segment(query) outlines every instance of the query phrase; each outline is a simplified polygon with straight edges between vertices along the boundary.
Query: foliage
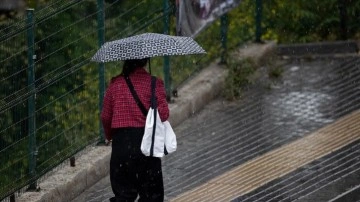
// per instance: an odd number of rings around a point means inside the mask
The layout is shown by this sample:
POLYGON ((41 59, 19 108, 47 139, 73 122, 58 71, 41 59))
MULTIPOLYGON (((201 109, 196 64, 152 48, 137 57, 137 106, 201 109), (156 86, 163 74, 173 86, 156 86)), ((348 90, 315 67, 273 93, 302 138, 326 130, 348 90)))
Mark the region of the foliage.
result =
POLYGON ((334 0, 324 0, 306 1, 298 0, 290 1, 273 0, 269 1, 263 1, 264 12, 263 17, 264 39, 274 39, 281 43, 297 43, 321 41, 343 40, 342 32, 341 28, 342 18, 340 14, 340 10, 341 6, 345 6, 347 12, 346 21, 347 30, 346 34, 348 39, 358 37, 360 25, 359 26, 360 12, 360 2, 353 0, 340 1, 334 0))
POLYGON ((241 95, 241 90, 248 85, 252 83, 251 78, 250 80, 251 75, 253 75, 257 69, 257 65, 256 64, 251 58, 247 58, 239 59, 231 57, 233 59, 228 59, 227 62, 227 66, 229 71, 225 83, 225 89, 224 94, 225 98, 229 100, 233 100, 238 99, 241 95))
POLYGON ((270 67, 269 72, 269 76, 270 78, 274 78, 276 79, 281 77, 283 73, 284 70, 279 66, 272 66, 274 67, 270 67))

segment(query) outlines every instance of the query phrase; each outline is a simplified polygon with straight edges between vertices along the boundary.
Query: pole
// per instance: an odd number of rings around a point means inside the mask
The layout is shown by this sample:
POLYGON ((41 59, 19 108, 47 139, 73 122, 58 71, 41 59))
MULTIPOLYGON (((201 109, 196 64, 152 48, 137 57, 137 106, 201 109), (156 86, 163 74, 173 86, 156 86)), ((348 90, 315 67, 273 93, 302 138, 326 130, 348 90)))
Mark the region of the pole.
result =
MULTIPOLYGON (((171 99, 171 86, 170 65, 170 61, 169 56, 164 56, 164 65, 163 69, 164 73, 164 82, 167 96, 167 100, 170 101, 171 99)), ((169 8, 169 4, 168 0, 164 0, 163 2, 164 18, 164 34, 169 34, 169 14, 168 10, 169 8)))
MULTIPOLYGON (((104 132, 100 117, 101 110, 102 110, 104 94, 105 90, 105 85, 104 70, 105 64, 103 63, 99 63, 98 69, 99 79, 99 134, 100 136, 99 140, 99 144, 103 144, 105 143, 104 132)), ((97 17, 98 25, 98 43, 99 49, 105 42, 105 19, 104 4, 104 0, 97 0, 97 5, 98 13, 97 17)))
POLYGON ((27 34, 28 56, 28 64, 27 79, 27 83, 29 88, 28 109, 28 125, 29 147, 29 163, 30 183, 29 190, 35 190, 37 186, 35 178, 36 174, 36 158, 37 154, 36 145, 35 122, 35 87, 34 80, 35 82, 34 61, 35 57, 34 52, 34 19, 33 17, 34 9, 27 9, 27 34))
POLYGON ((227 45, 227 41, 228 23, 228 16, 227 14, 223 14, 220 19, 221 23, 221 28, 220 32, 221 38, 222 49, 221 54, 221 59, 220 64, 224 64, 226 63, 227 45))
POLYGON ((347 6, 348 2, 344 0, 337 0, 338 6, 340 17, 340 34, 341 40, 345 40, 349 37, 347 37, 348 29, 348 21, 347 6))
POLYGON ((262 27, 261 29, 262 13, 262 0, 256 0, 256 12, 255 10, 256 14, 256 37, 255 42, 260 43, 261 43, 262 27))

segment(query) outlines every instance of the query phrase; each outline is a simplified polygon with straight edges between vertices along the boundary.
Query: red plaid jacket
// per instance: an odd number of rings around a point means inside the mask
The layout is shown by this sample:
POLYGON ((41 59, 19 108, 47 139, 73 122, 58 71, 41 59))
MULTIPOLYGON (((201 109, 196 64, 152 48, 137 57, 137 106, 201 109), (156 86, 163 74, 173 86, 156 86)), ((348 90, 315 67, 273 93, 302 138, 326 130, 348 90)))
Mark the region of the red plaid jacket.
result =
MULTIPOLYGON (((136 103, 129 89, 123 76, 120 75, 112 79, 105 93, 101 117, 106 139, 111 140, 112 138, 112 132, 114 128, 133 127, 144 127, 146 118, 136 103)), ((150 109, 151 87, 151 75, 143 68, 137 68, 129 77, 133 85, 135 90, 146 109, 150 109)), ((169 116, 169 110, 163 81, 157 78, 156 87, 156 96, 158 104, 158 109, 161 120, 166 121, 169 116)))

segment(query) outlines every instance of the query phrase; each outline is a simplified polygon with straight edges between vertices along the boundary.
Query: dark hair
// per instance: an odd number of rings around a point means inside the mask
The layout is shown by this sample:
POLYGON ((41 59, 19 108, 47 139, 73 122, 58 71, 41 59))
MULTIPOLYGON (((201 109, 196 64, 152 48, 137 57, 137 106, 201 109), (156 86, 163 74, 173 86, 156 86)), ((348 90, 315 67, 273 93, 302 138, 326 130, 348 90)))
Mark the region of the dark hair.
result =
POLYGON ((140 68, 144 67, 147 63, 149 59, 150 58, 146 58, 142 59, 137 59, 125 60, 123 67, 122 74, 122 75, 127 76, 131 74, 136 68, 140 68))

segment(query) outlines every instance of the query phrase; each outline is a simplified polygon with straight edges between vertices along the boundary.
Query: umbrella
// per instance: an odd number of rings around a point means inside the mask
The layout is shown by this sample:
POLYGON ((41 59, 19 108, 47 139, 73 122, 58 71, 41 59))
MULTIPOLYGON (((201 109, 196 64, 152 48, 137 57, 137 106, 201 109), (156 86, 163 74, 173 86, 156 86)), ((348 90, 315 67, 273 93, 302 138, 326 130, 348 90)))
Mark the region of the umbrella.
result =
POLYGON ((202 54, 206 53, 204 49, 195 41, 190 37, 174 36, 162 34, 154 33, 146 33, 144 34, 136 35, 131 37, 125 38, 118 40, 107 42, 98 50, 91 60, 98 62, 106 62, 122 60, 136 59, 140 59, 153 57, 158 56, 184 55, 197 54, 202 54))

